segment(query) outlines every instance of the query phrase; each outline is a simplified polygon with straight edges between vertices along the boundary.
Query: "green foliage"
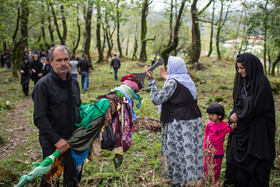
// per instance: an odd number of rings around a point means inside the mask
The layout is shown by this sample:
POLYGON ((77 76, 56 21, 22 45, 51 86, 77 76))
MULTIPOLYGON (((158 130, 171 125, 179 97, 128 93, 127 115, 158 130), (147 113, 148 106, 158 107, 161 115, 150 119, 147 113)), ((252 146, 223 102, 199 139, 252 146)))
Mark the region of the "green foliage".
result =
MULTIPOLYGON (((125 153, 123 162, 121 168, 115 169, 113 163, 114 153, 106 150, 101 150, 99 157, 100 167, 95 159, 84 164, 83 176, 81 186, 139 186, 143 185, 148 186, 156 183, 162 181, 161 174, 161 137, 160 133, 152 134, 145 130, 133 134, 132 145, 129 150, 125 153)), ((233 82, 235 74, 235 67, 234 63, 227 61, 217 61, 211 58, 202 57, 201 62, 208 68, 204 71, 199 71, 188 69, 195 82, 198 94, 198 104, 202 113, 203 126, 205 126, 208 120, 208 115, 205 110, 210 104, 218 102, 224 106, 227 118, 232 108, 232 94, 233 82)), ((35 133, 29 134, 26 141, 20 146, 8 157, 0 158, 0 167, 8 169, 17 177, 17 181, 21 175, 31 171, 32 167, 31 162, 36 161, 42 161, 41 150, 38 139, 38 130, 33 124, 32 114, 33 112, 33 103, 22 114, 30 124, 32 129, 36 129, 35 133)), ((0 110, 1 119, 0 122, 0 136, 5 140, 4 143, 9 142, 6 131, 13 123, 9 117, 18 105, 23 105, 28 100, 24 99, 19 82, 19 78, 15 79, 11 79, 11 73, 7 70, 0 70, 0 81, 2 88, 0 99, 4 101, 9 100, 11 104, 11 110, 0 110)), ((90 75, 89 86, 88 90, 86 94, 81 94, 81 99, 85 104, 95 99, 98 95, 105 94, 115 87, 120 85, 120 81, 115 81, 114 76, 113 69, 109 67, 109 62, 102 64, 93 64, 94 69, 90 75)), ((140 91, 142 102, 141 108, 135 110, 138 117, 146 117, 158 119, 157 108, 150 100, 150 94, 147 88, 148 80, 145 80, 145 88, 140 91)), ((279 158, 280 152, 280 99, 279 95, 275 95, 276 125, 277 123, 276 142, 276 154, 275 167, 280 167, 280 162, 279 158)), ((119 70, 118 78, 132 72, 139 73, 144 72, 144 68, 142 64, 138 62, 133 62, 122 59, 122 64, 119 70)), ((270 182, 272 187, 279 185, 279 170, 272 170, 270 182)), ((159 79, 160 75, 158 69, 153 73, 159 90, 162 86, 164 81, 159 79)), ((224 179, 226 164, 226 160, 224 157, 222 168, 220 182, 224 179)), ((279 77, 269 77, 270 81, 275 83, 279 82, 279 77)), ((40 183, 40 178, 29 184, 36 186, 40 183)), ((33 87, 32 81, 29 86, 33 87)), ((224 145, 228 143, 225 140, 224 145)))

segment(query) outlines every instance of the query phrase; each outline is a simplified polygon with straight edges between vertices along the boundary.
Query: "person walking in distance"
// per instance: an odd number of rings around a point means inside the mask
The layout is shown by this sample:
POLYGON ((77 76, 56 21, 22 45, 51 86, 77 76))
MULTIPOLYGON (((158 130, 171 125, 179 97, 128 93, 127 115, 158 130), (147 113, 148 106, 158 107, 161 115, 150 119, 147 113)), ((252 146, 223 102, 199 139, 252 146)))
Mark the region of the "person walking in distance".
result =
POLYGON ((115 53, 114 56, 111 61, 110 67, 113 67, 114 71, 114 74, 115 80, 118 80, 117 76, 118 72, 118 70, 121 66, 121 64, 120 60, 115 53))
POLYGON ((82 60, 80 60, 77 66, 78 68, 79 73, 81 76, 81 81, 83 92, 84 93, 86 93, 86 91, 88 87, 88 81, 89 77, 90 69, 91 66, 89 61, 87 60, 87 56, 88 55, 84 54, 82 60))

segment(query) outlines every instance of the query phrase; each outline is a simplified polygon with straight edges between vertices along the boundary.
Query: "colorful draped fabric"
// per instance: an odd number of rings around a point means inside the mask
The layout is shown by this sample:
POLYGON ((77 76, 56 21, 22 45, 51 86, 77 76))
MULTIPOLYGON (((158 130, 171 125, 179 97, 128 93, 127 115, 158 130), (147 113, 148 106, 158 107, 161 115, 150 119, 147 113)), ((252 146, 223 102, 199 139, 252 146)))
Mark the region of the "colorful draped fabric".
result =
MULTIPOLYGON (((84 161, 88 154, 93 141, 100 135, 101 128, 105 125, 112 124, 116 139, 116 145, 113 151, 117 154, 114 159, 114 164, 117 169, 123 162, 123 154, 128 150, 132 143, 132 132, 134 131, 133 122, 136 118, 136 115, 133 109, 133 102, 130 96, 139 101, 138 105, 140 108, 141 102, 140 97, 130 88, 123 84, 121 87, 117 87, 114 91, 96 98, 96 100, 87 105, 82 105, 80 110, 81 124, 75 124, 78 128, 73 132, 71 136, 67 141, 69 143, 71 150, 71 154, 73 158, 77 169, 80 172, 84 161)), ((24 175, 16 186, 18 187, 23 186, 28 182, 41 175, 46 174, 49 180, 54 180, 59 178, 63 170, 63 155, 59 156, 59 151, 57 150, 54 154, 46 158, 42 163, 47 159, 47 165, 41 166, 40 162, 37 167, 31 171, 28 175, 24 175)))

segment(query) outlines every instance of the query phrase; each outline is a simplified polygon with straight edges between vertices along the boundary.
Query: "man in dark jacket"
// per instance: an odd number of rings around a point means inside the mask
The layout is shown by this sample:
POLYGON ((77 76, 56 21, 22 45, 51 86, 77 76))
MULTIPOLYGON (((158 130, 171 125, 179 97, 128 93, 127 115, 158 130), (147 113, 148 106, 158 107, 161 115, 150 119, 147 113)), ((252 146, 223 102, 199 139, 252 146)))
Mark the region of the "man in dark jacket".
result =
POLYGON ((80 75, 81 75, 81 82, 83 90, 83 94, 84 92, 85 94, 88 87, 89 81, 89 77, 90 69, 91 65, 87 58, 88 58, 86 54, 84 54, 82 60, 79 61, 77 65, 78 70, 80 75))
MULTIPOLYGON (((76 79, 74 79, 69 72, 70 68, 69 64, 70 62, 70 54, 68 50, 65 46, 59 45, 51 48, 50 50, 49 57, 51 61, 52 68, 51 72, 38 81, 34 89, 32 96, 34 103, 34 124, 39 128, 39 139, 43 154, 43 159, 52 154, 57 148, 63 156, 58 158, 59 166, 64 166, 64 186, 77 186, 81 178, 81 168, 76 168, 71 153, 70 147, 66 140, 70 137, 72 133, 76 128, 75 123, 79 122, 78 108, 81 103, 79 85, 76 79)), ((57 173, 59 167, 55 167, 51 169, 53 170, 42 177, 41 186, 51 186, 51 183, 58 182, 58 177, 53 182, 53 173, 57 173)))
POLYGON ((118 80, 117 76, 118 70, 121 66, 121 64, 120 60, 115 53, 114 56, 111 61, 111 65, 110 66, 114 68, 115 80, 118 80))

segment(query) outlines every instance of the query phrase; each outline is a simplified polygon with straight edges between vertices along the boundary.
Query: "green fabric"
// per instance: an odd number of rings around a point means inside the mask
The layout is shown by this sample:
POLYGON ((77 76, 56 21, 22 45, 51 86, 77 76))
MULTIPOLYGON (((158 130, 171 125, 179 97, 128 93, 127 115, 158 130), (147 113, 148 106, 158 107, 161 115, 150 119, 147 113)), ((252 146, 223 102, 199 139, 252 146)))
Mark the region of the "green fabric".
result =
POLYGON ((125 97, 125 96, 122 92, 115 90, 115 91, 119 97, 119 99, 125 97))
MULTIPOLYGON (((36 167, 40 166, 44 166, 45 167, 50 165, 53 164, 53 160, 49 157, 47 157, 41 162, 35 162, 32 164, 36 167)), ((52 154, 54 157, 54 158, 58 157, 60 155, 60 151, 58 150, 57 150, 52 154)))
POLYGON ((80 124, 74 124, 78 127, 82 126, 85 128, 83 129, 88 129, 90 122, 99 117, 105 114, 107 111, 110 105, 109 100, 107 99, 101 99, 95 104, 93 104, 93 100, 90 104, 86 105, 82 104, 80 108, 81 108, 80 112, 80 116, 82 120, 80 124))
POLYGON ((101 129, 104 124, 104 119, 105 119, 104 115, 103 115, 90 122, 88 129, 86 129, 81 126, 73 132, 71 136, 67 141, 71 148, 75 153, 80 155, 90 147, 94 139, 98 136, 101 129))
POLYGON ((33 163, 34 166, 37 166, 31 172, 27 174, 22 176, 20 179, 20 180, 17 185, 14 186, 17 187, 22 187, 30 181, 37 177, 42 175, 44 174, 51 169, 51 167, 54 162, 55 158, 59 156, 60 154, 59 150, 56 150, 53 154, 44 159, 44 161, 40 163, 40 162, 33 163))
MULTIPOLYGON (((82 104, 80 114, 82 120, 80 124, 75 124, 78 128, 73 132, 71 136, 67 141, 72 149, 75 153, 80 154, 87 150, 91 145, 93 141, 98 135, 101 129, 104 124, 104 119, 105 119, 104 115, 107 111, 110 105, 109 100, 107 99, 100 99, 94 106, 93 102, 87 105, 82 104)), ((59 150, 56 150, 53 154, 46 158, 45 158, 43 162, 38 162, 32 163, 36 168, 26 175, 22 176, 16 187, 22 187, 27 183, 35 178, 44 174, 50 169, 56 157, 58 157, 60 154, 59 150)))

